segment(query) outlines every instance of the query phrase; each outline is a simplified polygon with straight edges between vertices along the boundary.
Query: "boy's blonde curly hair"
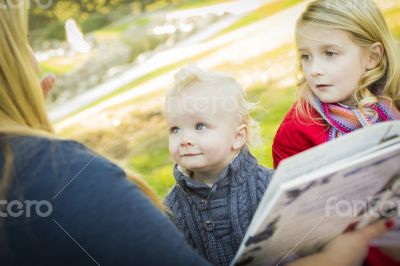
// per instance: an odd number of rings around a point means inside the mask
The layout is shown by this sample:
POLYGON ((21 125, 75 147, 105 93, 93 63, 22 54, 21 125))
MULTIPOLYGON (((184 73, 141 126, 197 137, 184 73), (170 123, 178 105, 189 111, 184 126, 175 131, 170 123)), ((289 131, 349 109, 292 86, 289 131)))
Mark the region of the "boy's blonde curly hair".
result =
POLYGON ((171 97, 177 96, 183 91, 197 83, 202 83, 214 87, 215 89, 222 88, 228 88, 231 93, 235 102, 235 106, 237 118, 240 123, 248 125, 249 131, 249 136, 246 144, 253 146, 258 146, 261 142, 261 138, 259 132, 259 123, 251 118, 250 112, 256 108, 257 104, 249 101, 245 92, 236 80, 226 74, 206 71, 195 65, 188 65, 181 68, 175 75, 175 79, 174 86, 167 92, 166 101, 166 109, 168 109, 168 99, 171 97))

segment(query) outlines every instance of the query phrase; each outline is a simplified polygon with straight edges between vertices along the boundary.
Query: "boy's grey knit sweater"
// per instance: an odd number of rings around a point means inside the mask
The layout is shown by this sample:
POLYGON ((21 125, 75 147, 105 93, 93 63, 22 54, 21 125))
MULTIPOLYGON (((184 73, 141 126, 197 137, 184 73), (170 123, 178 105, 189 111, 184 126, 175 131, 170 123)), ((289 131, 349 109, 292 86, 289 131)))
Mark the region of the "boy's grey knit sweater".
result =
POLYGON ((196 181, 185 175, 175 167, 174 175, 177 182, 165 200, 165 204, 173 213, 173 220, 191 246, 215 265, 228 265, 237 251, 264 192, 273 174, 273 170, 267 169, 257 164, 257 160, 249 153, 247 149, 243 149, 239 155, 226 167, 217 181, 211 188, 206 185, 196 181))

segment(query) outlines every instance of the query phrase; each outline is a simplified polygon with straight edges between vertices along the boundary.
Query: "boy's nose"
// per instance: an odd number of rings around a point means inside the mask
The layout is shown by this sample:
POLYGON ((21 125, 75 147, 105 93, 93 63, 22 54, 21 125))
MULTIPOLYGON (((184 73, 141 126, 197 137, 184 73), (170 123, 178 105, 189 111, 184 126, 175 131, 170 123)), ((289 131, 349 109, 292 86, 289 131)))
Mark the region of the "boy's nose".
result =
POLYGON ((192 141, 190 137, 186 134, 183 134, 181 137, 180 141, 180 145, 183 146, 188 146, 192 145, 192 141))

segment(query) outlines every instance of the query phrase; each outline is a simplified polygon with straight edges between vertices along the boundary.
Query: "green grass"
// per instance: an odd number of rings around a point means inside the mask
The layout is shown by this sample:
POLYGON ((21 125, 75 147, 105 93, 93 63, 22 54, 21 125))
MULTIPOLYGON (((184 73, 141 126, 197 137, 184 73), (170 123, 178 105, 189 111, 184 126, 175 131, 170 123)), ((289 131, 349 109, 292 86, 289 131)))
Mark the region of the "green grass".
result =
POLYGON ((396 38, 400 39, 400 7, 395 8, 391 9, 390 9, 384 13, 385 18, 391 30, 396 38))
POLYGON ((40 69, 44 72, 55 73, 53 74, 60 75, 66 74, 68 73, 75 69, 76 65, 77 64, 73 62, 66 64, 60 64, 43 61, 44 62, 40 62, 40 69))
POLYGON ((177 5, 177 10, 184 10, 188 9, 205 7, 211 5, 219 4, 223 3, 232 2, 232 0, 189 0, 191 1, 186 1, 186 2, 178 6, 177 5))
POLYGON ((256 10, 245 16, 224 30, 220 33, 218 35, 226 34, 227 33, 237 29, 259 21, 267 17, 275 14, 283 10, 301 2, 303 2, 303 0, 277 0, 273 2, 266 4, 262 6, 256 10))
POLYGON ((259 102, 259 108, 252 112, 252 116, 260 125, 260 134, 263 142, 261 146, 257 147, 250 147, 251 151, 262 165, 272 168, 273 167, 272 154, 272 142, 276 132, 284 116, 294 101, 296 88, 295 87, 277 88, 272 84, 267 88, 263 86, 257 86, 249 90, 248 95, 250 100, 257 101, 259 102))
POLYGON ((167 140, 163 140, 164 144, 156 150, 154 147, 143 153, 139 155, 133 156, 128 160, 127 167, 139 173, 149 184, 156 191, 158 195, 165 196, 174 183, 174 180, 172 176, 173 168, 173 162, 169 155, 167 143, 167 140))
POLYGON ((96 35, 108 35, 113 34, 117 35, 122 33, 128 29, 129 28, 135 25, 141 27, 145 26, 150 23, 150 18, 146 17, 142 17, 138 18, 134 18, 127 20, 117 22, 109 25, 96 31, 95 32, 96 35))

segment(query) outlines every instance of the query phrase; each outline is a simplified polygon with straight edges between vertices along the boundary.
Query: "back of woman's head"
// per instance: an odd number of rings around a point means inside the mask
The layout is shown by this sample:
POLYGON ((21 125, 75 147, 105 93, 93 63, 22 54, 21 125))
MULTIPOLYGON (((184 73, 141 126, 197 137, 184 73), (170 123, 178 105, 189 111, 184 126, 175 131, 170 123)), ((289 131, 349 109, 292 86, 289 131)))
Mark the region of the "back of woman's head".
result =
POLYGON ((39 81, 32 62, 32 54, 28 42, 28 2, 24 0, 7 0, 0 9, 0 111, 0 134, 21 134, 26 135, 52 132, 52 128, 49 122, 45 109, 45 104, 39 81))
MULTIPOLYGON (((296 28, 296 39, 302 34, 302 31, 307 29, 307 25, 315 25, 337 30, 343 30, 349 33, 354 43, 363 48, 369 48, 375 43, 381 43, 383 47, 384 51, 383 55, 379 63, 375 68, 368 70, 361 78, 360 83, 354 94, 354 101, 361 107, 379 101, 373 92, 378 86, 380 96, 385 96, 390 98, 394 101, 398 108, 400 107, 400 89, 399 46, 391 33, 381 12, 373 0, 364 0, 360 1, 348 0, 317 0, 310 3, 298 20, 296 28)), ((301 94, 301 99, 305 100, 311 97, 310 90, 303 76, 300 82, 301 94)))

